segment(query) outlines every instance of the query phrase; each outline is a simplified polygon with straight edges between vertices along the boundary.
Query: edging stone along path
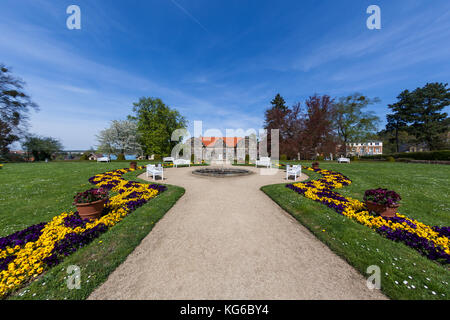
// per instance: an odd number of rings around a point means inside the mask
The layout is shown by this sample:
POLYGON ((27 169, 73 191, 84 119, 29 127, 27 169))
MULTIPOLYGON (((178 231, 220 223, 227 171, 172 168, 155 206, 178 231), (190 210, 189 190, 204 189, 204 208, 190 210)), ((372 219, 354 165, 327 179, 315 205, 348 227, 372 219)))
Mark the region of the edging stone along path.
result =
MULTIPOLYGON (((367 289, 365 278, 346 262, 335 254, 260 190, 261 186, 284 182, 285 173, 280 169, 275 175, 260 175, 260 169, 245 167, 255 173, 246 176, 223 178, 205 177, 192 174, 195 167, 166 169, 164 182, 185 187, 186 193, 165 215, 157 224, 152 231, 116 270, 109 277, 107 281, 93 292, 88 299, 387 299, 380 291, 367 289)), ((302 175, 298 181, 305 180, 308 176, 302 175)), ((146 179, 144 173, 139 178, 146 179)))

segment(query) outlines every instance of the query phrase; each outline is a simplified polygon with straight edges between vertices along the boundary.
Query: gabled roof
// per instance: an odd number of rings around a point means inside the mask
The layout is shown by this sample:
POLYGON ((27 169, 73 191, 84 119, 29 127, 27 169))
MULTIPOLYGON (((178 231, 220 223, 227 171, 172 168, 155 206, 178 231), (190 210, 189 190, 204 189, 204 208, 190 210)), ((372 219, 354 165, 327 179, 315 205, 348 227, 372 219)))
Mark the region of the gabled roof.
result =
POLYGON ((201 137, 201 140, 203 144, 207 147, 211 147, 213 146, 220 140, 224 141, 227 147, 236 147, 237 143, 244 139, 241 137, 201 137))

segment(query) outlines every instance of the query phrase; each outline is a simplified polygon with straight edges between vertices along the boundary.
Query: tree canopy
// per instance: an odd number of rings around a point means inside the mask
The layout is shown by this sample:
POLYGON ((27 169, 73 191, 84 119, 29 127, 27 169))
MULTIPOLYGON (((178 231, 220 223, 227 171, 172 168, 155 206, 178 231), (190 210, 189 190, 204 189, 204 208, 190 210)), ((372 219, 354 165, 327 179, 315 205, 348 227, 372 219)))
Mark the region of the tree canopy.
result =
POLYGON ((25 136, 24 143, 23 141, 22 146, 27 153, 33 155, 35 161, 41 161, 47 159, 51 159, 53 153, 57 152, 63 149, 63 147, 60 141, 54 138, 50 137, 42 137, 33 135, 25 136))
POLYGON ((24 133, 27 122, 27 115, 30 109, 38 110, 38 105, 31 100, 30 96, 24 92, 24 87, 25 83, 20 79, 13 76, 8 68, 4 64, 0 64, 0 153, 6 154, 9 150, 8 146, 12 143, 19 140, 21 135, 24 133))
POLYGON ((449 130, 450 121, 447 113, 441 111, 450 104, 450 90, 445 83, 428 83, 423 87, 416 88, 414 91, 404 90, 397 98, 397 102, 388 106, 392 113, 387 115, 387 122, 386 131, 394 132, 396 145, 399 152, 400 137, 400 133, 404 131, 415 138, 415 143, 423 143, 427 145, 430 150, 435 150, 445 146, 445 140, 442 135, 449 130))
POLYGON ((175 141, 171 141, 172 134, 174 130, 179 129, 186 128, 187 122, 185 118, 176 110, 169 107, 159 98, 143 97, 137 102, 133 104, 133 115, 128 118, 137 122, 137 130, 139 134, 139 140, 143 150, 146 155, 156 154, 157 155, 170 155, 172 149, 178 143, 175 141))
POLYGON ((124 120, 121 121, 115 120, 111 122, 110 127, 103 130, 96 136, 99 143, 98 151, 109 155, 114 154, 118 156, 127 153, 136 154, 141 152, 141 147, 139 143, 139 136, 136 121, 124 120))
POLYGON ((376 132, 378 124, 380 120, 373 112, 367 111, 363 111, 367 106, 381 101, 377 98, 371 99, 358 93, 354 93, 354 94, 344 97, 339 98, 338 102, 334 106, 334 117, 333 122, 338 135, 342 141, 346 152, 347 143, 353 142, 362 141, 372 136, 376 132))

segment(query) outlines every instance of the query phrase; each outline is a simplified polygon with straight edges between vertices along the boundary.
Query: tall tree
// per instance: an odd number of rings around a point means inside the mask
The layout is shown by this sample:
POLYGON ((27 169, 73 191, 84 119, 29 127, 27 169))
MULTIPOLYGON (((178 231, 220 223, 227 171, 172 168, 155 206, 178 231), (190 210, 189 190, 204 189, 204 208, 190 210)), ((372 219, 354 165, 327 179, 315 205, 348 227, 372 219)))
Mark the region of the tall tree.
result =
POLYGON ((5 153, 9 152, 8 146, 12 143, 19 140, 21 135, 24 133, 27 122, 27 115, 30 109, 38 110, 38 105, 31 100, 30 96, 24 92, 24 87, 25 83, 20 79, 12 76, 10 71, 4 64, 0 64, 0 142, 1 148, 0 152, 5 153))
POLYGON ((393 132, 395 141, 396 148, 396 152, 399 152, 400 143, 399 138, 401 131, 405 131, 410 117, 409 112, 411 108, 411 95, 409 91, 405 89, 397 98, 399 101, 393 104, 389 104, 388 107, 393 113, 387 115, 387 121, 386 130, 393 132))
POLYGON ((446 132, 450 123, 450 120, 447 113, 441 111, 450 104, 450 89, 446 87, 449 84, 437 83, 427 83, 424 87, 415 89, 410 95, 411 100, 410 115, 408 119, 410 123, 410 132, 416 137, 417 141, 426 143, 430 150, 438 149, 442 143, 442 133, 446 132))
POLYGON ((283 97, 278 93, 275 97, 271 102, 272 107, 273 109, 277 109, 283 111, 287 111, 288 107, 287 108, 286 103, 283 97))
POLYGON ((305 122, 304 129, 302 133, 302 151, 308 156, 314 156, 317 154, 334 154, 336 149, 337 141, 334 134, 332 118, 333 116, 333 106, 334 100, 327 95, 320 96, 315 94, 314 96, 310 97, 305 101, 306 107, 305 122))
POLYGON ((300 105, 298 104, 291 108, 287 107, 283 98, 278 93, 275 98, 271 102, 271 107, 265 111, 265 122, 264 127, 267 131, 266 140, 267 138, 267 148, 270 155, 271 153, 271 130, 275 129, 279 130, 279 152, 286 155, 290 158, 295 157, 298 151, 298 144, 297 144, 300 121, 300 105))
POLYGON ((179 142, 175 141, 171 141, 173 130, 186 128, 187 122, 185 118, 176 110, 164 104, 162 100, 158 98, 145 97, 133 104, 134 115, 129 117, 137 122, 137 129, 140 136, 140 141, 145 155, 157 154, 160 155, 169 155, 174 146, 179 142))
POLYGON ((139 136, 136 122, 129 120, 123 120, 121 121, 115 120, 111 122, 110 127, 103 130, 97 135, 97 139, 99 143, 98 150, 109 155, 114 154, 118 156, 127 153, 133 153, 135 154, 141 152, 141 147, 139 143, 139 136))
POLYGON ((334 122, 338 135, 342 141, 345 154, 347 154, 347 143, 352 142, 361 141, 365 139, 369 136, 375 133, 380 119, 372 112, 363 111, 367 106, 381 101, 377 98, 371 99, 358 93, 356 93, 345 97, 341 97, 334 107, 334 122))
POLYGON ((47 159, 51 159, 53 154, 63 149, 63 147, 60 141, 54 138, 50 137, 43 137, 30 135, 25 137, 24 141, 22 144, 22 146, 27 153, 33 155, 35 161, 41 161, 47 159))

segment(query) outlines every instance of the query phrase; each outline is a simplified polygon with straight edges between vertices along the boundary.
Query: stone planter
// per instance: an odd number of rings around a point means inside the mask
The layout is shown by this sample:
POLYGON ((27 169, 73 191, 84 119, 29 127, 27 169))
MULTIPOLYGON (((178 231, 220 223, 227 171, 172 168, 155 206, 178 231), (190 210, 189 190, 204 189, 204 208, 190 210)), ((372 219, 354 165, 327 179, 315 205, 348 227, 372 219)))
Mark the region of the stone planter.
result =
POLYGON ((108 199, 102 199, 104 200, 100 200, 93 202, 89 203, 85 203, 75 204, 80 217, 84 220, 95 220, 100 218, 105 204, 107 200, 108 199))
POLYGON ((391 217, 395 217, 399 207, 399 205, 398 205, 391 207, 386 207, 388 206, 378 204, 371 201, 366 201, 365 203, 368 210, 371 211, 375 212, 381 216, 390 218, 391 217))

